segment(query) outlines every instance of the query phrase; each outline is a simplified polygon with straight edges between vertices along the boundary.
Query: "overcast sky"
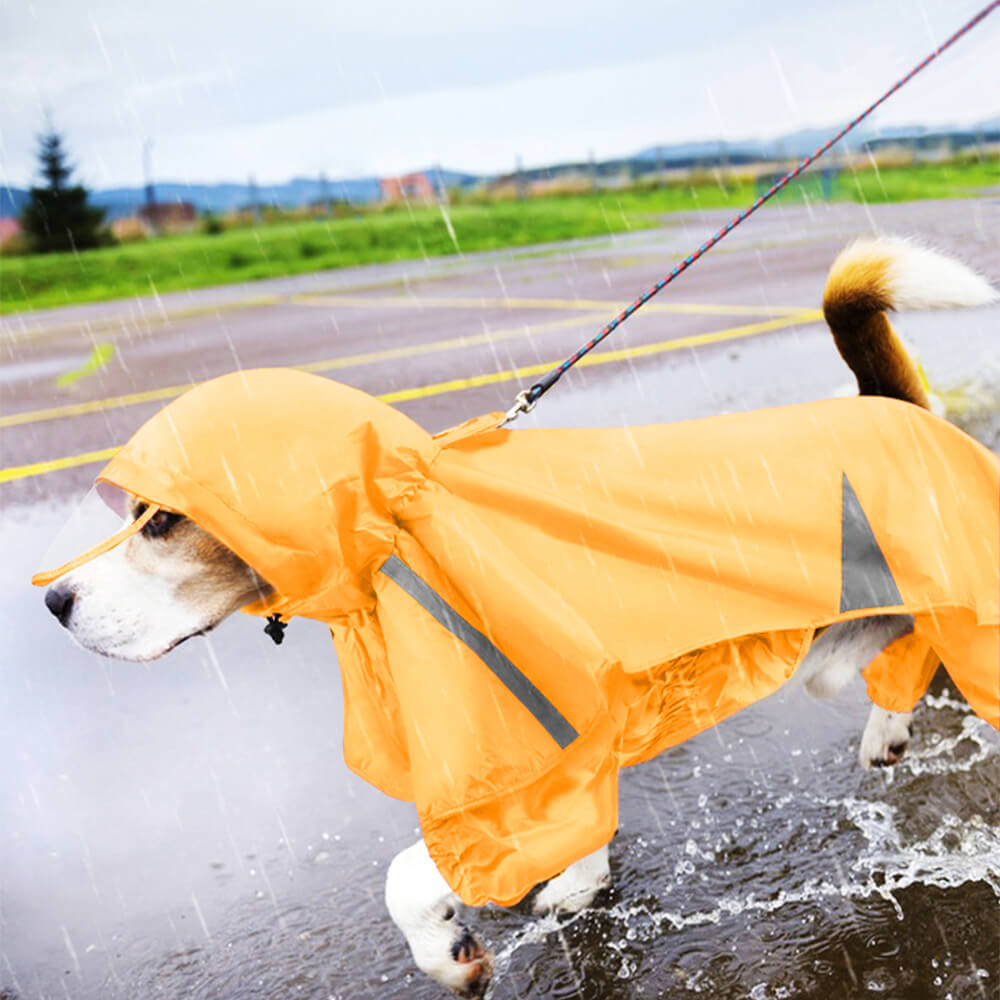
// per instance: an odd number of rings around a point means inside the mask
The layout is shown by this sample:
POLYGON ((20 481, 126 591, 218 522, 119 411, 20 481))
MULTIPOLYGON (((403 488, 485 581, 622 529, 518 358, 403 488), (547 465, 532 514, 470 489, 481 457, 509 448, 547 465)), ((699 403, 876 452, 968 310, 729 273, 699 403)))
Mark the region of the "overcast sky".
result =
MULTIPOLYGON (((0 182, 24 187, 36 173, 35 139, 49 107, 85 182, 97 188, 142 182, 142 141, 151 138, 155 178, 195 182, 244 179, 252 172, 261 184, 324 172, 332 178, 401 172, 433 164, 476 172, 495 172, 564 160, 626 155, 652 145, 698 138, 770 137, 803 126, 840 124, 853 116, 982 6, 987 0, 615 0, 505 0, 498 4, 464 0, 280 0, 0 0, 0 182)), ((877 123, 969 123, 1000 114, 1000 13, 996 13, 884 106, 877 123)))

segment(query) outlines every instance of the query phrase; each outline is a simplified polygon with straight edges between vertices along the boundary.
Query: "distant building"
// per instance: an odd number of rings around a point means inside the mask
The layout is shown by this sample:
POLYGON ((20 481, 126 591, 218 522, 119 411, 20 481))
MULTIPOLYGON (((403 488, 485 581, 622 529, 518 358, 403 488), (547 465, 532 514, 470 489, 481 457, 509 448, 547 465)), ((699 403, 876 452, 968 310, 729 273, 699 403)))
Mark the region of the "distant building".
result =
POLYGON ((419 201, 425 204, 432 204, 436 199, 436 187, 429 172, 420 172, 392 178, 386 178, 380 179, 381 199, 386 202, 394 202, 404 200, 412 200, 419 201))
POLYGON ((145 203, 139 210, 138 218, 148 231, 159 232, 176 232, 188 230, 194 228, 197 220, 197 211, 193 203, 178 201, 145 203))
POLYGON ((5 217, 0 219, 0 247, 5 245, 20 235, 21 229, 19 222, 16 218, 5 217))
POLYGON ((114 218, 110 223, 109 227, 113 236, 121 242, 129 242, 145 238, 150 235, 150 227, 136 216, 114 218))

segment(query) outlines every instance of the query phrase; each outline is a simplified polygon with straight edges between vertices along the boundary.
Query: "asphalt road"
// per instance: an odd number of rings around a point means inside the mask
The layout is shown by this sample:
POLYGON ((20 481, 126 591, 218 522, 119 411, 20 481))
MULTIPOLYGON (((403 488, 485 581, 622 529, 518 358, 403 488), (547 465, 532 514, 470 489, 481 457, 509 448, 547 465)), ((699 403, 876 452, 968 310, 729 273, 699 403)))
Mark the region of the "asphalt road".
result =
MULTIPOLYGON (((186 384, 240 367, 299 364, 386 397, 433 431, 507 404, 541 364, 560 359, 706 237, 724 214, 669 217, 662 229, 566 246, 346 271, 2 319, 0 327, 0 586, 6 617, 0 636, 0 716, 7 750, 0 777, 0 997, 138 998, 437 997, 439 992, 417 976, 380 900, 386 863, 415 836, 413 810, 382 796, 347 772, 340 755, 341 695, 333 652, 325 628, 297 620, 279 651, 242 615, 148 668, 104 661, 71 646, 26 581, 55 529, 113 448, 186 384), (88 362, 101 345, 108 364, 87 375, 88 362)), ((611 851, 617 889, 589 915, 562 925, 490 909, 472 918, 501 956, 497 997, 843 997, 984 998, 998 995, 997 903, 1000 892, 1000 742, 941 685, 919 716, 918 744, 894 777, 861 774, 852 762, 865 710, 860 689, 825 707, 786 691, 622 777, 621 833, 611 851)), ((826 269, 846 240, 874 229, 916 235, 959 254, 1000 285, 1000 204, 985 200, 889 206, 770 207, 734 234, 613 336, 590 366, 569 375, 522 424, 597 425, 668 421, 821 397, 850 389, 850 380, 817 314, 826 269)), ((1000 308, 902 317, 899 322, 965 427, 1000 449, 1000 308)))

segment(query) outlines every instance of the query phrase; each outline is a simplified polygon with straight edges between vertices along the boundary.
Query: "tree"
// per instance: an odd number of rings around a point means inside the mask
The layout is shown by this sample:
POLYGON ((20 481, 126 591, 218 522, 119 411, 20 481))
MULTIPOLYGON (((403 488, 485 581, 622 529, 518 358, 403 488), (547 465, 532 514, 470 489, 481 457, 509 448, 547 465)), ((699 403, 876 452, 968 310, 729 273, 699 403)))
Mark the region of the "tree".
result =
POLYGON ((38 155, 41 174, 47 186, 31 188, 29 201, 22 212, 21 225, 36 252, 46 252, 87 249, 104 243, 103 227, 105 210, 88 204, 88 193, 83 186, 69 183, 73 168, 69 165, 61 137, 49 123, 47 130, 39 139, 38 155))

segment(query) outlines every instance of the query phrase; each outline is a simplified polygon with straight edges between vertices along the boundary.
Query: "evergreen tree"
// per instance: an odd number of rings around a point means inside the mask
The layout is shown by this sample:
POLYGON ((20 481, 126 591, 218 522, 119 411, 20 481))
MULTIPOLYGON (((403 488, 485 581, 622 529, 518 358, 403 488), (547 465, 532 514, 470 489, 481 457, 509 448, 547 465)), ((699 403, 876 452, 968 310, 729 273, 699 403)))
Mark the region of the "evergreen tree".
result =
POLYGON ((68 163, 61 136, 49 125, 48 130, 39 139, 38 154, 41 174, 47 185, 43 187, 31 187, 29 201, 22 212, 21 225, 36 252, 47 252, 85 249, 100 245, 104 240, 103 227, 105 210, 88 204, 88 193, 83 186, 70 184, 72 168, 68 163))

